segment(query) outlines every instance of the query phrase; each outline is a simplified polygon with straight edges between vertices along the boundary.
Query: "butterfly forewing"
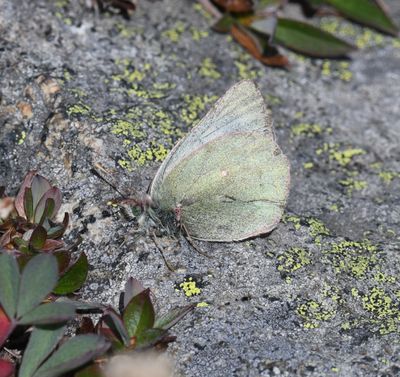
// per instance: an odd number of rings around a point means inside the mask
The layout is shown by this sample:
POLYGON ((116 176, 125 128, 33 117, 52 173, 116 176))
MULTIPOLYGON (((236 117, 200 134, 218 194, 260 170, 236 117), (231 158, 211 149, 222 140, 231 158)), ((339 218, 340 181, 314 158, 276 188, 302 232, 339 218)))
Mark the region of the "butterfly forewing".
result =
POLYGON ((252 131, 259 132, 264 131, 268 137, 273 137, 272 132, 272 123, 269 112, 265 105, 263 98, 259 90, 251 80, 243 80, 232 87, 217 101, 211 109, 189 133, 189 134, 176 145, 163 162, 152 182, 150 196, 155 189, 161 184, 164 178, 175 166, 178 163, 204 144, 220 137, 227 133, 252 131))

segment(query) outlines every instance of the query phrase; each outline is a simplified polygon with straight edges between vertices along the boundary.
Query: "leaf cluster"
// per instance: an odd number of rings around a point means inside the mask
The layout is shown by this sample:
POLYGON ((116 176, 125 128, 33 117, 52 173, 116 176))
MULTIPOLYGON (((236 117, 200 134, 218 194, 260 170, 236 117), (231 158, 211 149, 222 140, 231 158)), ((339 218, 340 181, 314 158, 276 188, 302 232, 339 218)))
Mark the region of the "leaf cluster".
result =
POLYGON ((199 0, 206 10, 214 16, 216 20, 212 28, 219 32, 230 33, 236 41, 240 44, 255 58, 267 65, 274 66, 287 66, 289 62, 288 58, 281 53, 278 47, 283 46, 299 53, 313 57, 328 58, 335 58, 344 56, 357 48, 343 39, 301 20, 292 19, 285 16, 285 9, 290 2, 300 3, 306 16, 313 16, 327 14, 342 16, 348 19, 390 35, 398 36, 398 28, 390 17, 382 0, 307 0, 297 1, 275 0, 199 0))
POLYGON ((30 172, 26 177, 16 198, 4 196, 0 201, 1 232, 0 267, 0 377, 104 377, 103 366, 110 357, 118 353, 130 353, 147 348, 163 349, 176 338, 169 335, 168 330, 193 309, 194 305, 176 308, 163 315, 157 313, 152 301, 150 290, 145 288, 138 280, 131 278, 126 282, 125 291, 121 293, 119 309, 97 303, 88 303, 61 296, 69 294, 79 289, 86 279, 88 263, 84 252, 71 264, 70 252, 63 247, 45 247, 55 239, 49 237, 53 229, 59 230, 58 237, 64 233, 67 222, 60 223, 52 222, 61 204, 61 192, 35 172, 30 172), (67 325, 73 319, 78 325, 75 336, 69 337, 65 335, 67 325), (100 314, 98 321, 94 323, 89 314, 100 314), (15 239, 23 239, 27 243, 21 243, 15 239))
POLYGON ((58 264, 58 271, 61 278, 58 285, 54 289, 54 293, 61 294, 69 294, 79 289, 85 282, 88 270, 87 256, 83 252, 76 258, 72 258, 72 251, 79 243, 79 239, 74 245, 67 247, 61 238, 68 227, 69 219, 68 213, 64 213, 62 222, 56 222, 55 220, 62 203, 61 191, 56 187, 51 185, 48 180, 40 175, 35 171, 30 171, 25 178, 16 197, 4 196, 4 189, 0 202, 0 251, 15 255, 20 266, 24 266, 33 256, 43 253, 52 254, 56 257, 58 264))

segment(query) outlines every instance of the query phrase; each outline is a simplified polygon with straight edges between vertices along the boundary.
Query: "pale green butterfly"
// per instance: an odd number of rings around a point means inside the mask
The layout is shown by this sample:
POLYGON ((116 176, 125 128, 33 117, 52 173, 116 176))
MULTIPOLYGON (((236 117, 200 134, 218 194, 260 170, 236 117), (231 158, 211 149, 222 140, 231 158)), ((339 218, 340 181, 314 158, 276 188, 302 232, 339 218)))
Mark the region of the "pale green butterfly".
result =
POLYGON ((261 93, 252 81, 244 80, 231 87, 196 126, 171 151, 160 167, 149 189, 151 207, 150 211, 162 220, 172 216, 185 230, 189 237, 200 240, 220 242, 237 241, 270 232, 281 219, 289 192, 290 168, 288 160, 281 151, 275 140, 271 118, 261 93))

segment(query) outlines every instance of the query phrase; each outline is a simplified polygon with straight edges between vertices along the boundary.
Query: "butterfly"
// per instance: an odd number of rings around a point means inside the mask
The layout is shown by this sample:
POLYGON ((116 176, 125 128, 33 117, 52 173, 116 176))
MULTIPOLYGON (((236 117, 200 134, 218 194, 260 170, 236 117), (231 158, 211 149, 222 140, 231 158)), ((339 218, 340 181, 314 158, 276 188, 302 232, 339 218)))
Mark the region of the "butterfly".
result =
POLYGON ((281 219, 289 192, 290 176, 290 163, 279 147, 275 139, 271 117, 261 93, 253 81, 244 79, 229 89, 191 131, 180 141, 174 147, 160 166, 149 188, 146 210, 152 218, 157 218, 163 223, 172 220, 183 228, 189 237, 199 240, 218 242, 238 241, 267 233, 274 229, 281 219))

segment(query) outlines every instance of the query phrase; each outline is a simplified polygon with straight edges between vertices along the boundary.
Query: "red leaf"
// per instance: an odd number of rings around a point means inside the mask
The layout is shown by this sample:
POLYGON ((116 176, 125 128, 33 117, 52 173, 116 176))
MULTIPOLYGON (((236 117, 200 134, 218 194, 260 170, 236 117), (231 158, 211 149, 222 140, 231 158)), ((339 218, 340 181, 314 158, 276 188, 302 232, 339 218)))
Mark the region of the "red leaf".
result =
POLYGON ((0 347, 6 340, 13 329, 13 324, 3 310, 1 306, 0 307, 0 347))
POLYGON ((6 360, 2 359, 0 359, 0 377, 10 377, 14 374, 15 368, 14 364, 6 360))
POLYGON ((263 46, 264 41, 246 28, 236 24, 232 26, 231 33, 235 40, 240 44, 254 57, 258 60, 267 65, 271 66, 275 66, 284 67, 289 65, 289 62, 287 58, 276 51, 276 53, 269 56, 264 55, 265 46, 263 46))
POLYGON ((236 13, 240 13, 251 12, 253 8, 253 4, 252 0, 213 0, 213 2, 217 5, 221 7, 228 12, 236 13))

